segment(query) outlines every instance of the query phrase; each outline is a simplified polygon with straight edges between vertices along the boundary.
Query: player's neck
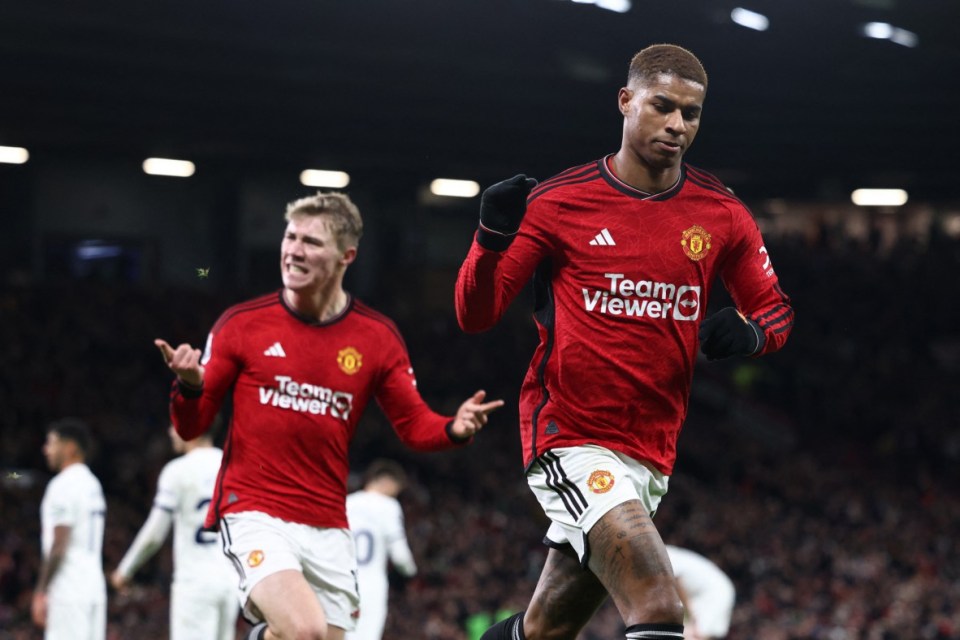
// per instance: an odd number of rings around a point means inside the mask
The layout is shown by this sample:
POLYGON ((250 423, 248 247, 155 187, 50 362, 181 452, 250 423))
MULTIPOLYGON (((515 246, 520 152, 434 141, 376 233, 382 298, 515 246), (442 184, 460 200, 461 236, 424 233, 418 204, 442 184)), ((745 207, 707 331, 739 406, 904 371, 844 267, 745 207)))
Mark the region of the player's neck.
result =
POLYGON ((84 463, 84 458, 71 458, 63 461, 57 473, 61 473, 66 470, 71 466, 84 463))
POLYGON ((290 307, 302 315, 322 322, 333 318, 342 313, 348 302, 348 296, 338 283, 328 288, 312 291, 296 291, 288 288, 284 290, 284 297, 290 307))
POLYGON ((185 442, 183 449, 184 455, 189 453, 198 449, 210 448, 213 446, 211 442, 207 441, 199 440, 185 442))
POLYGON ((649 194, 656 194, 668 190, 676 184, 680 176, 680 164, 666 169, 659 169, 651 167, 640 159, 622 148, 613 156, 609 167, 619 180, 634 188, 649 194))

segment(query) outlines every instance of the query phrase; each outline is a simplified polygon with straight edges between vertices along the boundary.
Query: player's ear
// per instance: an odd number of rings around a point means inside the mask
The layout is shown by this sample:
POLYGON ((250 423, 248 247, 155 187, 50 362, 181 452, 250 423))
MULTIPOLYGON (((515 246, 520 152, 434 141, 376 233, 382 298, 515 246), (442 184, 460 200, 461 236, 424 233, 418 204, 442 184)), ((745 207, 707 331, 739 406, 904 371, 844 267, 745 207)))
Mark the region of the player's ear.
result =
POLYGON ((357 247, 351 246, 345 249, 341 258, 340 262, 343 266, 347 266, 353 262, 356 258, 357 252, 357 247))
POLYGON ((629 104, 635 93, 627 87, 623 87, 619 90, 618 97, 618 106, 622 115, 626 116, 629 109, 629 104))

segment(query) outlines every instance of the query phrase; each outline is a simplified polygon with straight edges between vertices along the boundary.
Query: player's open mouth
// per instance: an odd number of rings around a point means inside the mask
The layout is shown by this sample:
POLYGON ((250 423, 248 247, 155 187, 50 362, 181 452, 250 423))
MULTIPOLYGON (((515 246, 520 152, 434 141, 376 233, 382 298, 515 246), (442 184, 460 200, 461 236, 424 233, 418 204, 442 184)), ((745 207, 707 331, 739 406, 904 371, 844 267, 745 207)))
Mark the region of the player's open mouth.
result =
POLYGON ((303 267, 299 265, 295 264, 288 264, 287 267, 288 272, 295 273, 304 274, 308 271, 303 267))

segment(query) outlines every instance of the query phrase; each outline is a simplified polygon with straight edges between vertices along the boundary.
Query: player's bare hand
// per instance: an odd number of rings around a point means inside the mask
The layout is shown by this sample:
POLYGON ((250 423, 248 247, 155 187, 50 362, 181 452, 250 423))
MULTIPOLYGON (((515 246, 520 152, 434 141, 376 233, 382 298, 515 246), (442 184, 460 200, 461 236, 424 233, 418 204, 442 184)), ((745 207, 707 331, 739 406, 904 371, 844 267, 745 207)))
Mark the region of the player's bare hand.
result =
POLYGON ((45 628, 47 616, 47 596, 45 592, 35 591, 33 595, 31 606, 31 616, 34 624, 41 628, 45 628))
POLYGON ((503 406, 504 400, 484 401, 486 394, 485 390, 478 390, 474 395, 463 403, 458 410, 451 427, 452 434, 459 438, 468 438, 474 436, 487 424, 489 413, 503 406))
POLYGON ((202 352, 185 342, 174 348, 162 339, 156 339, 154 343, 160 351, 166 364, 177 376, 183 382, 190 386, 199 387, 203 384, 204 367, 200 363, 202 352))
POLYGON ((109 581, 112 587, 119 592, 123 593, 127 591, 129 584, 129 580, 117 570, 115 570, 110 574, 109 581))

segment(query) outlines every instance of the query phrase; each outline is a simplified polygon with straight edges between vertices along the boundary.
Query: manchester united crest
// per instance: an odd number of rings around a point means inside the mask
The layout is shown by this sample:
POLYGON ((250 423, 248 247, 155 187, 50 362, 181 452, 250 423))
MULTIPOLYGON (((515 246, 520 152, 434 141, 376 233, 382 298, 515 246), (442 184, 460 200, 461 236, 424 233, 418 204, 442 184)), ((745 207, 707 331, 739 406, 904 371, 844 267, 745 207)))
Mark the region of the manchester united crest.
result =
POLYGON ((353 347, 347 347, 339 351, 337 358, 338 365, 343 372, 349 375, 355 375, 362 366, 362 354, 353 347))
POLYGON ((591 491, 597 494, 602 494, 607 492, 614 486, 615 480, 611 472, 604 470, 594 470, 587 480, 587 484, 591 491))
POLYGON ((247 563, 249 567, 254 568, 258 566, 262 563, 264 559, 264 555, 263 551, 259 550, 255 550, 250 552, 248 556, 247 563))
POLYGON ((682 233, 681 243, 683 250, 687 257, 694 261, 698 261, 705 257, 711 246, 711 235, 705 229, 698 225, 694 225, 682 233))

